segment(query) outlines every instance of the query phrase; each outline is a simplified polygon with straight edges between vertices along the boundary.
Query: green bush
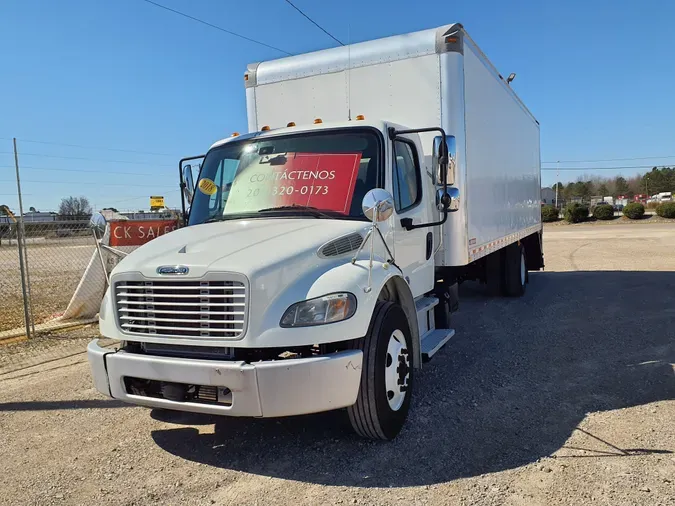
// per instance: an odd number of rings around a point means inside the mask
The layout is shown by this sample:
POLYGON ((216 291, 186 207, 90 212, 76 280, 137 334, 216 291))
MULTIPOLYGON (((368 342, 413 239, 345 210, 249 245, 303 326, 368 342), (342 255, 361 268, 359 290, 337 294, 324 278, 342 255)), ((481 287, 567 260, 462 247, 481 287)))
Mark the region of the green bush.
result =
POLYGON ((585 221, 588 217, 589 212, 588 207, 578 203, 574 203, 567 206, 564 213, 564 219, 570 223, 579 223, 585 221))
POLYGON ((592 213, 593 217, 599 220, 610 220, 614 218, 614 208, 610 205, 599 205, 594 208, 592 213))
POLYGON ((666 218, 675 218, 675 202, 666 202, 659 204, 656 208, 656 214, 661 217, 666 218))
POLYGON ((644 206, 641 203, 635 202, 626 205, 623 210, 623 214, 630 219, 636 220, 640 219, 644 216, 645 210, 644 206))
POLYGON ((559 216, 559 211, 553 206, 543 206, 541 209, 541 217, 543 222, 554 222, 558 220, 559 216))

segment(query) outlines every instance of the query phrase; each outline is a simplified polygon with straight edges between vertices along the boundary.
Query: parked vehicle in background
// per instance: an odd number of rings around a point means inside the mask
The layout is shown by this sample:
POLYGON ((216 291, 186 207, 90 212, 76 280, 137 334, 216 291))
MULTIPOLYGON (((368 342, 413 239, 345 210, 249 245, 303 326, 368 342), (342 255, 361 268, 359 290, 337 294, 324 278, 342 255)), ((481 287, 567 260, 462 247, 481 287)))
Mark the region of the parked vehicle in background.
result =
POLYGON ((660 192, 657 196, 658 203, 659 202, 669 202, 673 200, 672 192, 660 192))
POLYGON ((603 197, 599 196, 592 196, 590 199, 590 207, 592 208, 599 204, 599 203, 603 203, 604 201, 603 197))
POLYGON ((188 206, 187 227, 162 236, 132 252, 115 267, 100 312, 100 333, 122 342, 117 353, 92 341, 87 352, 98 391, 126 402, 153 407, 233 416, 278 417, 346 408, 354 431, 368 439, 393 439, 405 423, 417 372, 454 334, 450 316, 458 307, 458 284, 471 279, 486 283, 492 293, 516 297, 524 295, 529 271, 543 268, 538 122, 459 24, 250 65, 245 75, 249 132, 213 143, 205 157, 195 186, 190 167, 181 159, 181 183, 188 206))

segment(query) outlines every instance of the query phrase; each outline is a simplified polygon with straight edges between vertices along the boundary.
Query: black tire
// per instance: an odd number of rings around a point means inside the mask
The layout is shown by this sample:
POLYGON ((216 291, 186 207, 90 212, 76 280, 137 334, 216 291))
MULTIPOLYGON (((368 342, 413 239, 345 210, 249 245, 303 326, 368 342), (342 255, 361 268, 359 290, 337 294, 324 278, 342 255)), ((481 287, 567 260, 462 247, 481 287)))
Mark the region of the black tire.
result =
POLYGON ((505 295, 512 297, 519 297, 524 295, 527 282, 527 273, 525 251, 522 244, 514 243, 505 248, 504 255, 505 295))
MULTIPOLYGON (((405 423, 410 405, 414 377, 411 333, 406 315, 400 305, 386 301, 379 301, 376 305, 367 335, 363 338, 355 341, 353 347, 363 351, 363 362, 360 388, 356 403, 347 409, 350 422, 355 432, 366 439, 390 440, 396 437, 405 423), (399 375, 407 376, 404 381, 408 384, 399 390, 404 393, 403 403, 395 411, 390 405, 385 379, 385 374, 389 360, 395 361, 396 357, 389 358, 388 348, 390 339, 396 330, 403 335, 406 350, 399 357, 399 364, 392 363, 399 375)), ((396 395, 392 390, 392 398, 396 395)))

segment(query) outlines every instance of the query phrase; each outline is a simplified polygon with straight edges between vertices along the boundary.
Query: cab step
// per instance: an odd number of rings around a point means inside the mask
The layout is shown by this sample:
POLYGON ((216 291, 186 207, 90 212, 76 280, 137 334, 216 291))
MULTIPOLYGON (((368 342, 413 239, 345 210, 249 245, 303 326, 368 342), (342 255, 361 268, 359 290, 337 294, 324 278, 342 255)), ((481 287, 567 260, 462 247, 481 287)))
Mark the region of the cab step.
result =
POLYGON ((455 334, 455 329, 433 329, 428 332, 422 337, 421 344, 422 360, 427 363, 455 334))

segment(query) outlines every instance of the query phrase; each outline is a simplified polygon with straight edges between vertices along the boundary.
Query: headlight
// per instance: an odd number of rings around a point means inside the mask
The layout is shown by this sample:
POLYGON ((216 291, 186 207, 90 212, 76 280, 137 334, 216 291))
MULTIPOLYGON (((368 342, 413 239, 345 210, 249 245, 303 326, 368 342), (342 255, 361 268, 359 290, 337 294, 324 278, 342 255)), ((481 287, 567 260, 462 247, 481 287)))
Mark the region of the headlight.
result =
POLYGON ((311 326, 320 325, 345 320, 353 316, 356 310, 356 299, 354 295, 350 293, 334 293, 317 298, 304 301, 294 304, 287 309, 280 322, 280 326, 285 328, 311 326))

